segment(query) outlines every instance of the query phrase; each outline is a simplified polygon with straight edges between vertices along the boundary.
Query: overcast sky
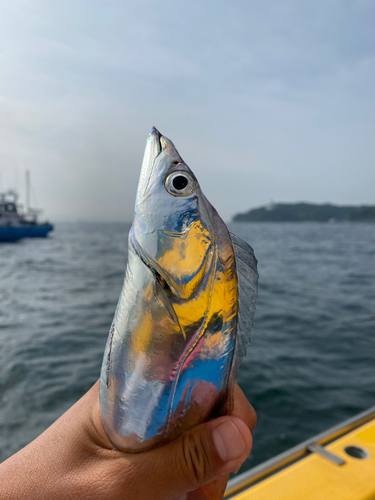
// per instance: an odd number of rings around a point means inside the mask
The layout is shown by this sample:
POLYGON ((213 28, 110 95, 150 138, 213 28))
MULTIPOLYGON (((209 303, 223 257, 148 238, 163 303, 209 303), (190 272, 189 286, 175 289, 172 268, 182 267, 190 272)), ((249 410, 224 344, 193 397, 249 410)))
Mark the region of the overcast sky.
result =
POLYGON ((375 5, 373 1, 315 0, 200 1, 160 0, 156 1, 36 0, 0 0, 0 188, 16 187, 24 195, 24 172, 27 167, 31 172, 34 198, 50 219, 81 218, 96 220, 131 220, 137 183, 146 139, 152 124, 173 141, 184 159, 196 175, 206 195, 226 221, 235 213, 274 201, 332 202, 342 204, 375 204, 375 5))

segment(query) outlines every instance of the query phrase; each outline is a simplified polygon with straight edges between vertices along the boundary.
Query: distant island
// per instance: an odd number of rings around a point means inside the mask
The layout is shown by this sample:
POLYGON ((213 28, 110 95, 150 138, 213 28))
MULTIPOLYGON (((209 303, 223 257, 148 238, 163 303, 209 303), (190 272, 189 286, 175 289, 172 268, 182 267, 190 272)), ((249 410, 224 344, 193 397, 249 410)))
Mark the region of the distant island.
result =
POLYGON ((232 219, 236 222, 375 222, 375 206, 370 205, 358 206, 339 206, 331 204, 317 204, 300 202, 302 203, 277 203, 253 209, 245 213, 236 214, 232 219))

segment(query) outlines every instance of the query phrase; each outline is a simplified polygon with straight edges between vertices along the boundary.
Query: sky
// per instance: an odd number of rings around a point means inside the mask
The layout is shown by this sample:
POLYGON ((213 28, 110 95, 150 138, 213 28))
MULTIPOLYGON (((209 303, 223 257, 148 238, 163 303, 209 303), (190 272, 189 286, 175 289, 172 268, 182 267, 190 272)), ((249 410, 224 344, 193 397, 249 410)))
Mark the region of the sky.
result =
POLYGON ((147 135, 153 125, 174 142, 181 155, 196 175, 204 193, 226 221, 236 213, 273 202, 331 202, 339 204, 375 204, 375 5, 373 1, 323 0, 191 1, 172 0, 123 1, 71 0, 0 0, 0 189, 17 188, 24 200, 24 178, 26 168, 31 171, 33 203, 43 208, 50 220, 74 219, 128 221, 132 219, 136 188, 147 135))

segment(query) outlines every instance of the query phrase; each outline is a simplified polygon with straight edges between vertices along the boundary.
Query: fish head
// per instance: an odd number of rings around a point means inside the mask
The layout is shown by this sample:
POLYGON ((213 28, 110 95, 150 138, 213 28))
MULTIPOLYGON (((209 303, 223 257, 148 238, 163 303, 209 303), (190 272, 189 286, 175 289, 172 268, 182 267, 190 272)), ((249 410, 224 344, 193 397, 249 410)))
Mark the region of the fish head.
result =
POLYGON ((153 128, 147 140, 137 193, 135 211, 130 241, 134 249, 147 266, 156 272, 170 288, 172 294, 180 298, 188 298, 195 288, 197 283, 202 277, 205 265, 209 260, 215 241, 215 233, 210 212, 211 207, 205 198, 194 174, 184 161, 171 141, 162 135, 157 129, 153 128))

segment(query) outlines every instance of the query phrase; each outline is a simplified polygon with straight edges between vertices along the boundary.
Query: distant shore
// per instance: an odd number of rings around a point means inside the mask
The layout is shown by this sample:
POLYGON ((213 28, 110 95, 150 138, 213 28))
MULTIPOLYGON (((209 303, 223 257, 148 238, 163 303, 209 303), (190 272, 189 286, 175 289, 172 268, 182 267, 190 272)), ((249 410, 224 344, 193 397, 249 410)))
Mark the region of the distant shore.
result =
POLYGON ((330 204, 317 204, 301 202, 302 203, 276 203, 261 207, 249 210, 248 212, 236 214, 233 218, 233 222, 325 222, 329 223, 342 222, 375 222, 375 205, 347 206, 342 206, 330 204))

